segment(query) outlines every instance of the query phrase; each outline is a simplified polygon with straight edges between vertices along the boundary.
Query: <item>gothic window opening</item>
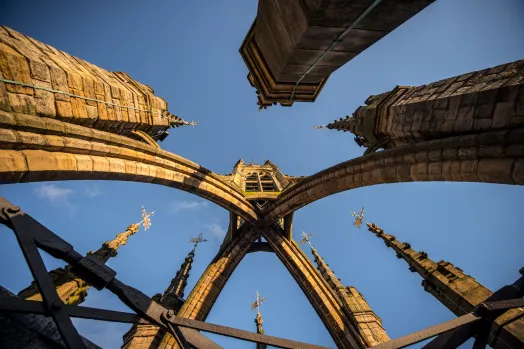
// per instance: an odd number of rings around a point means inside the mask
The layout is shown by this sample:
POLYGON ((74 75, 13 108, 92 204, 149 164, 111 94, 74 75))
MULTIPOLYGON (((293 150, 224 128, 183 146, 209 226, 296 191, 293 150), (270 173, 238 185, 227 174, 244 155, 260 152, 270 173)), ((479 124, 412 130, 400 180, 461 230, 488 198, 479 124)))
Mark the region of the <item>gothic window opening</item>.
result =
POLYGON ((265 173, 260 177, 260 181, 262 186, 262 191, 267 192, 273 192, 277 191, 277 189, 272 177, 271 176, 270 174, 266 173, 265 173))
POLYGON ((258 174, 256 173, 252 173, 247 176, 245 186, 245 191, 248 192, 255 192, 260 191, 259 184, 258 174))

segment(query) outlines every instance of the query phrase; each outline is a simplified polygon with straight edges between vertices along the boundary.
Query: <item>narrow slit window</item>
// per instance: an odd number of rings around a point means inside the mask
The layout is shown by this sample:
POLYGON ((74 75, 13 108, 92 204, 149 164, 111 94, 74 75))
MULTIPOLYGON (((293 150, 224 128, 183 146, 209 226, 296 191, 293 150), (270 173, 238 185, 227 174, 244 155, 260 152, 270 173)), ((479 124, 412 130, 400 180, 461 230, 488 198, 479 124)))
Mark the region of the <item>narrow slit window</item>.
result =
POLYGON ((277 191, 277 189, 274 182, 272 177, 267 172, 260 177, 260 181, 262 186, 262 190, 265 192, 273 192, 277 191))
POLYGON ((260 191, 258 177, 257 173, 252 173, 247 176, 245 184, 245 191, 248 192, 255 192, 260 191))

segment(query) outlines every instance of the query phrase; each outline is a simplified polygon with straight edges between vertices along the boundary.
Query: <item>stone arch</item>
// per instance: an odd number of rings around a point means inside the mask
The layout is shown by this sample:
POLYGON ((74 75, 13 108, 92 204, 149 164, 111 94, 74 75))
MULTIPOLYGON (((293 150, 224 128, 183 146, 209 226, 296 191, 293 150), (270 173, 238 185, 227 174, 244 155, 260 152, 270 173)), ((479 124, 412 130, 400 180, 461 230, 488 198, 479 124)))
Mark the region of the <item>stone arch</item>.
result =
POLYGON ((308 177, 286 190, 264 210, 265 217, 271 219, 283 217, 308 204, 327 196, 351 189, 378 184, 423 181, 454 181, 508 184, 524 184, 524 127, 512 130, 496 131, 429 141, 386 150, 357 158, 339 164, 308 177))
POLYGON ((242 225, 233 239, 225 241, 220 250, 196 284, 178 314, 181 317, 205 321, 224 286, 236 268, 247 253, 253 252, 252 248, 259 236, 264 237, 271 250, 281 261, 302 290, 330 334, 338 348, 365 348, 366 345, 360 336, 354 321, 343 308, 343 304, 318 272, 316 268, 311 261, 295 242, 286 237, 283 229, 278 225, 262 228, 252 226, 247 223, 242 225))
POLYGON ((250 222, 254 222, 257 217, 256 209, 244 196, 242 192, 228 184, 206 168, 179 156, 130 138, 109 133, 52 119, 14 113, 0 112, 0 183, 11 183, 44 181, 89 179, 94 180, 123 180, 159 184, 190 192, 209 200, 250 222))

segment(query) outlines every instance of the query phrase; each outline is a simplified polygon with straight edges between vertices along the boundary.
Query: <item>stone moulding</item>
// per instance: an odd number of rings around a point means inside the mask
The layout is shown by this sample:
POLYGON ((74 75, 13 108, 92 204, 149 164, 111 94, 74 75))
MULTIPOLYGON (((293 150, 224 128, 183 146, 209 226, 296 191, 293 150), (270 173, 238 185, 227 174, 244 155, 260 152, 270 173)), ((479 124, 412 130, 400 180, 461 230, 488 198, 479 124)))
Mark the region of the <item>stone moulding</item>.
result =
POLYGON ((95 179, 110 179, 154 183, 168 186, 190 192, 209 200, 251 222, 256 221, 257 211, 238 189, 226 183, 209 170, 177 155, 129 138, 52 119, 0 111, 0 183, 11 183, 56 180, 95 179))
POLYGON ((297 86, 292 101, 291 98, 295 84, 292 82, 280 82, 275 79, 261 53, 255 40, 256 20, 252 25, 247 35, 240 48, 240 53, 249 71, 248 80, 257 90, 259 106, 269 106, 276 102, 280 103, 283 106, 291 106, 294 101, 307 102, 314 102, 325 84, 329 76, 324 79, 318 84, 306 83, 302 83, 297 86))

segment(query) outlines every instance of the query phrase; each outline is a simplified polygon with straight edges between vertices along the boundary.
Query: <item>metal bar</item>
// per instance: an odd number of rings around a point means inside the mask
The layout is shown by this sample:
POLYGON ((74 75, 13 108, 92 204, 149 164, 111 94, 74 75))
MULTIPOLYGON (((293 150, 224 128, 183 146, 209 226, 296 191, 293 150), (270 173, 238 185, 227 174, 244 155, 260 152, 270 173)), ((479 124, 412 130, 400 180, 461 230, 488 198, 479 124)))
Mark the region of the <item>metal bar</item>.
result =
POLYGON ((47 315, 47 310, 43 302, 39 301, 33 301, 25 300, 15 297, 0 297, 0 311, 13 312, 26 313, 47 315))
MULTIPOLYGON (((506 285, 495 292, 482 303, 478 306, 477 311, 486 313, 492 311, 496 311, 495 318, 492 319, 490 323, 494 321, 496 317, 501 315, 503 311, 511 308, 523 306, 524 300, 521 298, 524 294, 524 277, 522 277, 510 285, 506 285)), ((439 336, 434 339, 423 347, 423 349, 440 349, 457 348, 480 331, 489 331, 489 327, 479 328, 481 324, 475 324, 471 326, 467 326, 439 336)), ((524 276, 524 268, 520 268, 519 272, 524 276)))
POLYGON ((212 333, 256 343, 264 344, 279 348, 292 349, 329 349, 326 347, 304 343, 256 333, 251 332, 205 322, 177 317, 174 317, 167 320, 171 323, 183 327, 191 328, 202 331, 212 333))
POLYGON ((438 336, 421 348, 423 349, 454 349, 459 347, 472 337, 473 337, 478 327, 478 322, 468 324, 461 327, 445 333, 438 336))
MULTIPOLYGON (((125 304, 133 310, 140 316, 146 320, 160 327, 167 328, 162 319, 162 315, 167 310, 138 290, 134 288, 124 284, 115 278, 111 282, 106 288, 116 295, 125 304)), ((197 331, 191 329, 181 330, 182 333, 190 344, 197 348, 222 349, 219 345, 209 339, 197 331)))
POLYGON ((11 220, 17 229, 17 237, 18 241, 28 265, 42 296, 43 300, 61 335, 64 342, 68 348, 75 349, 86 348, 79 334, 73 324, 67 313, 63 307, 63 303, 59 297, 34 241, 24 229, 19 229, 14 222, 19 218, 15 215, 11 220))
POLYGON ((178 327, 179 326, 173 326, 172 324, 168 323, 167 324, 167 325, 172 335, 179 346, 183 349, 191 349, 186 339, 178 327))
POLYGON ((484 306, 487 311, 493 311, 506 310, 515 308, 524 307, 524 298, 519 298, 521 299, 515 299, 503 300, 491 302, 486 302, 479 305, 480 308, 484 308, 484 306))
MULTIPOLYGON (((45 305, 55 321, 61 335, 69 348, 85 348, 65 309, 64 305, 58 296, 37 249, 37 245, 56 258, 62 259, 73 266, 81 267, 82 256, 74 250, 72 246, 15 206, 4 198, 0 196, 0 222, 11 228, 16 236, 43 297, 45 305), (32 266, 36 263, 37 270, 32 266), (43 280, 44 285, 38 284, 43 280), (49 293, 52 288, 51 299, 49 293), (76 334, 78 340, 73 339, 76 334)), ((161 321, 160 315, 165 309, 154 302, 144 294, 133 288, 123 284, 114 278, 111 283, 114 288, 106 287, 114 293, 127 305, 136 311, 138 315, 150 321, 157 326, 167 329, 166 325, 161 321), (150 315, 149 307, 152 303, 161 309, 150 315)), ((221 347, 203 335, 192 329, 186 329, 183 334, 191 344, 198 348, 222 349, 221 347)), ((87 273, 84 280, 89 283, 96 283, 95 275, 87 273)))
MULTIPOLYGON (((124 312, 79 306, 68 305, 64 304, 64 308, 68 314, 72 317, 105 321, 127 323, 139 323, 144 322, 141 317, 133 313, 124 312)), ((50 315, 42 301, 35 301, 25 300, 15 297, 0 297, 0 311, 38 314, 43 315, 50 315)))
POLYGON ((419 342, 462 326, 480 321, 482 318, 471 312, 460 317, 428 328, 405 336, 400 338, 396 339, 374 346, 373 349, 398 349, 406 347, 419 342))
POLYGON ((359 24, 361 20, 371 12, 382 0, 376 0, 370 4, 368 8, 356 19, 352 22, 350 26, 346 28, 342 34, 335 40, 332 43, 313 64, 299 79, 293 87, 292 93, 289 101, 293 101, 296 89, 300 82, 315 68, 317 64, 321 62, 330 51, 353 29, 359 24))

